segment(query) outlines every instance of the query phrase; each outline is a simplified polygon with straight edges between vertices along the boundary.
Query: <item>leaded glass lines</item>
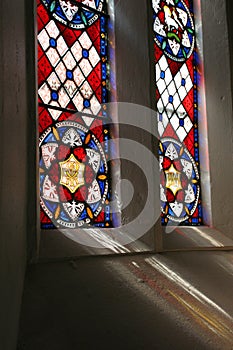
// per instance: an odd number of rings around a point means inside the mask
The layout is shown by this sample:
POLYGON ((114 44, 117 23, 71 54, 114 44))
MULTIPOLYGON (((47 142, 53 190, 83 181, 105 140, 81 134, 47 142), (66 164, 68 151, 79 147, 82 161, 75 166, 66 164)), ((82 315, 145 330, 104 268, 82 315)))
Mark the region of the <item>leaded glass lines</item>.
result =
POLYGON ((153 26, 154 32, 155 71, 156 89, 156 100, 158 120, 158 130, 161 142, 159 150, 161 173, 160 195, 161 199, 162 223, 165 224, 174 222, 186 225, 196 225, 202 223, 202 216, 200 188, 199 162, 198 116, 198 78, 199 56, 196 43, 194 13, 192 0, 153 0, 152 5, 154 13, 154 22, 153 26))
POLYGON ((108 101, 107 80, 107 21, 106 4, 104 0, 88 0, 73 2, 62 0, 53 1, 49 0, 38 0, 37 8, 38 28, 38 87, 40 146, 40 182, 41 204, 41 222, 43 228, 55 227, 76 228, 88 224, 103 227, 111 225, 111 218, 109 206, 110 196, 110 171, 107 163, 108 151, 105 145, 110 136, 110 132, 103 122, 103 118, 107 118, 104 105, 108 101))

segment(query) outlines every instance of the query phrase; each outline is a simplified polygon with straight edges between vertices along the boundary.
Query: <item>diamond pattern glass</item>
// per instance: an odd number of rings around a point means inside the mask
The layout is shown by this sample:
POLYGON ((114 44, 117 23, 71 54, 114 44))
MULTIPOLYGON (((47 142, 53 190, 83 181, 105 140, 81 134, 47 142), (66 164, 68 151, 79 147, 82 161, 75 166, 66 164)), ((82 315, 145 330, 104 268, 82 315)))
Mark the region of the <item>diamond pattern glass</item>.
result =
POLYGON ((198 84, 199 54, 196 42, 194 14, 194 0, 152 0, 153 14, 155 69, 157 116, 160 141, 159 155, 160 159, 161 178, 160 193, 161 198, 162 224, 178 223, 184 225, 198 225, 202 223, 202 214, 199 167, 198 111, 198 84))
POLYGON ((110 198, 110 171, 107 161, 109 152, 106 146, 110 133, 103 120, 107 118, 104 106, 108 102, 107 79, 107 17, 105 0, 37 0, 38 44, 38 84, 39 120, 40 172, 41 224, 42 228, 76 228, 88 225, 103 227, 108 227, 112 225, 112 219, 109 206, 110 198))

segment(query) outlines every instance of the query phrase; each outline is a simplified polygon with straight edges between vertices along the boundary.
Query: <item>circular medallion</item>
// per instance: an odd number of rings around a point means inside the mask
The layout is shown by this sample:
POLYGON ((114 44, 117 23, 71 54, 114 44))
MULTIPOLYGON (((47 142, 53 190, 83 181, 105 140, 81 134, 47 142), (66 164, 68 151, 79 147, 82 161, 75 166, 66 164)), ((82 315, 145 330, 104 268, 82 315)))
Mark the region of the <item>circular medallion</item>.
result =
POLYGON ((160 159, 161 181, 160 188, 161 208, 163 215, 172 221, 180 223, 189 219, 194 213, 197 207, 200 194, 199 175, 197 167, 193 158, 185 146, 179 142, 171 138, 165 138, 161 140, 160 147, 160 159))
POLYGON ((101 212, 108 193, 108 184, 107 175, 108 171, 106 158, 102 146, 95 136, 84 127, 76 122, 70 121, 63 121, 47 129, 40 138, 40 181, 41 205, 44 211, 56 227, 69 228, 77 228, 87 224, 92 224, 101 212))
POLYGON ((42 0, 45 5, 49 11, 55 19, 72 28, 76 29, 80 29, 85 28, 95 22, 99 17, 97 13, 92 11, 92 9, 101 12, 103 9, 103 0, 42 0), (80 4, 83 5, 85 6, 80 6, 80 4))
POLYGON ((183 0, 153 0, 154 18, 154 24, 155 42, 163 51, 168 57, 175 61, 179 61, 181 62, 187 60, 191 55, 193 51, 194 47, 195 38, 194 36, 195 32, 194 25, 192 17, 188 8, 183 0))

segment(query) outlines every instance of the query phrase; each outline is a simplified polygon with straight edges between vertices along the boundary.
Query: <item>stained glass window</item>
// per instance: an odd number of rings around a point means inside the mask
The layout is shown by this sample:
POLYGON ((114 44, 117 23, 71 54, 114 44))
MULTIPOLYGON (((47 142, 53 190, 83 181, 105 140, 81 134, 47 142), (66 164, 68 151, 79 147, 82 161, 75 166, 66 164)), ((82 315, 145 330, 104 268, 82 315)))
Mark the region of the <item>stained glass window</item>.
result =
POLYGON ((109 203, 110 199, 110 172, 107 160, 109 155, 108 142, 110 132, 103 120, 107 118, 105 110, 105 104, 108 100, 107 80, 108 76, 107 72, 108 58, 107 33, 108 18, 106 0, 37 0, 38 42, 38 83, 40 167, 40 187, 41 221, 42 228, 77 228, 89 224, 100 227, 106 227, 111 226, 111 219, 109 203))
POLYGON ((197 45, 195 26, 194 10, 195 0, 152 0, 153 15, 155 69, 157 115, 158 117, 158 130, 160 138, 159 154, 161 175, 160 188, 162 219, 162 224, 173 223, 187 225, 197 225, 202 223, 202 214, 200 184, 199 159, 199 139, 198 134, 199 102, 200 57, 197 45))

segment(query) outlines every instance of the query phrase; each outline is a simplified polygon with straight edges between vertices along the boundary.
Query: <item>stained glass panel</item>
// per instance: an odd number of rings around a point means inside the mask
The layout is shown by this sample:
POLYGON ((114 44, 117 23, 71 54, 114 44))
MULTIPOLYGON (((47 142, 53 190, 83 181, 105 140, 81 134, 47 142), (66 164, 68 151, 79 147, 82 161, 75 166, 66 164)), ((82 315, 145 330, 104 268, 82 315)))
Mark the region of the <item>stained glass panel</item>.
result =
POLYGON ((199 56, 195 31, 194 5, 192 0, 152 0, 153 15, 155 69, 157 115, 158 117, 158 130, 160 138, 159 154, 161 175, 160 188, 162 219, 162 224, 173 223, 187 225, 197 225, 202 223, 201 193, 200 188, 198 123, 199 112, 198 95, 199 83, 199 56))
POLYGON ((107 82, 107 26, 108 18, 105 0, 78 0, 74 1, 60 0, 37 0, 38 39, 38 82, 40 166, 41 222, 42 228, 64 227, 75 228, 88 224, 101 227, 111 226, 111 219, 109 203, 110 199, 110 169, 107 161, 109 156, 108 143, 110 132, 103 120, 107 118, 104 105, 108 101, 107 82))

